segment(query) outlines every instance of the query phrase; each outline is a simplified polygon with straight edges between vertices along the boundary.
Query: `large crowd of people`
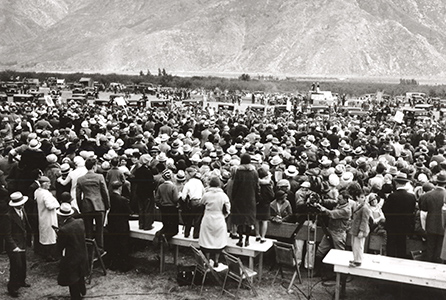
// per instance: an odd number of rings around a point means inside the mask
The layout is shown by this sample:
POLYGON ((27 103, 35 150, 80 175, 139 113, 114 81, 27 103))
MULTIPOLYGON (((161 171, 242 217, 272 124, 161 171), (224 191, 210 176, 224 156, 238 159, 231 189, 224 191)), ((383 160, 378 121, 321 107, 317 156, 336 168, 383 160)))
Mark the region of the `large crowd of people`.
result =
MULTIPOLYGON (((155 242, 166 242, 178 232, 180 221, 184 225, 183 234, 196 239, 208 257, 213 254, 214 264, 218 266, 220 252, 226 246, 228 238, 238 239, 237 246, 246 247, 253 243, 264 243, 269 222, 313 222, 307 219, 309 211, 319 213, 326 222, 325 236, 316 254, 316 268, 330 248, 345 249, 347 236, 350 230, 353 248, 363 251, 365 237, 371 232, 382 235, 387 241, 387 255, 408 259, 405 239, 414 238, 426 241, 426 260, 439 263, 446 259, 446 244, 442 219, 442 207, 446 192, 445 124, 441 121, 428 124, 417 121, 409 125, 396 122, 383 109, 378 118, 372 114, 361 117, 334 115, 327 118, 321 116, 289 113, 265 115, 249 111, 211 111, 204 108, 173 106, 168 109, 82 105, 72 102, 54 107, 8 103, 0 106, 0 183, 1 225, 5 249, 10 259, 9 294, 16 297, 20 288, 26 285, 26 248, 33 247, 35 253, 50 261, 60 260, 61 249, 76 248, 64 253, 72 258, 61 260, 60 284, 70 287, 72 300, 85 296, 85 245, 80 237, 94 238, 101 252, 111 255, 110 268, 128 271, 128 219, 130 215, 138 215, 140 230, 152 230, 155 218, 155 210, 159 210, 163 227, 157 234, 155 242), (117 237, 107 243, 107 235, 117 237), (77 265, 74 273, 72 264, 75 260, 77 265), (70 239, 79 243, 71 246, 70 239)), ((351 266, 361 265, 362 256, 356 254, 351 266)))

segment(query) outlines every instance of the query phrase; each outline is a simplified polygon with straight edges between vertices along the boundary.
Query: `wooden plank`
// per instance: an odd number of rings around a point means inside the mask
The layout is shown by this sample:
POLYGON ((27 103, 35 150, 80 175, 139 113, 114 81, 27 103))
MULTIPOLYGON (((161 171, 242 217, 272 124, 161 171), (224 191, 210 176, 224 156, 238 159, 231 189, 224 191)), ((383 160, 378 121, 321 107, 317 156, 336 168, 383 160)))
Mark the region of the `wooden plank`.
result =
MULTIPOLYGON (((236 245, 237 240, 230 239, 228 233, 228 241, 226 251, 233 254, 251 257, 256 257, 260 253, 264 253, 271 249, 275 240, 271 239, 266 239, 265 243, 256 242, 254 237, 250 237, 250 245, 247 247, 240 247, 236 245)), ((162 223, 156 221, 153 223, 154 227, 152 230, 145 231, 139 229, 138 220, 129 221, 130 227, 130 237, 135 238, 152 241, 154 238, 156 232, 162 228, 162 223)), ((181 232, 181 228, 178 229, 180 233, 172 237, 169 244, 179 246, 188 247, 191 245, 198 247, 198 239, 194 239, 191 237, 186 238, 181 232)))
POLYGON ((446 265, 419 261, 410 260, 370 254, 364 254, 364 259, 361 267, 349 267, 349 261, 353 259, 353 255, 351 251, 347 251, 332 249, 326 256, 322 262, 334 265, 334 271, 336 272, 374 278, 400 282, 431 287, 441 288, 446 289, 446 265))

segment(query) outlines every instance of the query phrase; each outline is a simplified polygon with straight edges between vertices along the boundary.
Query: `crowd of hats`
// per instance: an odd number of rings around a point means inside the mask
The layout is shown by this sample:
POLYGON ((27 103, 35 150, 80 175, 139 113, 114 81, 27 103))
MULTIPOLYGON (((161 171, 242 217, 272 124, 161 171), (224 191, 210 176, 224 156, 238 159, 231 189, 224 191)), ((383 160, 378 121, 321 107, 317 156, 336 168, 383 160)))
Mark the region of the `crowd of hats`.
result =
POLYGON ((173 107, 169 112, 157 108, 117 110, 109 108, 72 103, 59 107, 47 107, 34 105, 30 108, 16 104, 1 108, 11 127, 11 132, 1 137, 2 145, 15 159, 20 159, 18 148, 23 143, 33 150, 41 148, 45 140, 53 145, 46 155, 48 163, 60 163, 61 174, 67 174, 77 167, 83 166, 88 158, 96 158, 102 171, 110 170, 113 159, 126 160, 131 165, 137 163, 150 166, 166 180, 184 181, 188 166, 194 166, 198 177, 205 178, 211 173, 218 175, 225 182, 231 177, 231 169, 241 164, 241 154, 249 154, 251 163, 273 173, 276 183, 282 178, 297 178, 299 183, 311 182, 312 177, 318 177, 330 187, 342 186, 355 181, 366 187, 370 178, 383 168, 386 181, 402 181, 404 176, 409 180, 416 183, 439 181, 446 170, 446 160, 444 156, 444 121, 438 122, 435 126, 398 124, 384 119, 378 120, 367 115, 363 120, 352 117, 337 116, 327 121, 320 117, 296 116, 287 113, 280 116, 261 116, 252 112, 212 114, 206 109, 173 107), (37 124, 44 119, 55 127, 40 129, 32 125, 27 132, 26 123, 37 124), (156 169, 156 164, 164 164, 169 172, 156 169))

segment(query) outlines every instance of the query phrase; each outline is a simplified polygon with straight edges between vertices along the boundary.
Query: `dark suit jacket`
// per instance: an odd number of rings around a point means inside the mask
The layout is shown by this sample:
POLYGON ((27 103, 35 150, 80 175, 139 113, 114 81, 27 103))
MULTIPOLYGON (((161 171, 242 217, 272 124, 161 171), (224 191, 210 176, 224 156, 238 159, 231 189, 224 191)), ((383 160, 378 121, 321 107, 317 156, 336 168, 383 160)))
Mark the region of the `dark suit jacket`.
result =
POLYGON ((23 210, 24 217, 23 222, 12 206, 2 219, 2 223, 3 223, 1 227, 4 232, 5 238, 6 247, 6 251, 10 252, 17 247, 24 250, 26 247, 26 233, 30 228, 25 211, 23 210))
POLYGON ((87 249, 85 239, 85 229, 83 219, 75 219, 71 217, 67 217, 67 218, 60 228, 58 234, 57 243, 60 250, 65 249, 65 253, 60 262, 60 266, 58 278, 58 284, 64 286, 71 285, 79 281, 79 279, 87 274, 88 266, 88 260, 87 249))
POLYGON ((109 234, 112 235, 116 233, 129 233, 129 216, 131 212, 128 199, 114 192, 110 193, 110 203, 111 207, 108 216, 108 226, 109 234))
POLYGON ((81 213, 104 211, 108 210, 110 207, 109 196, 107 188, 105 181, 104 176, 95 173, 89 170, 88 173, 78 179, 76 189, 76 199, 81 213))
POLYGON ((422 195, 419 200, 419 204, 420 210, 427 212, 426 225, 426 232, 440 235, 444 235, 444 230, 442 226, 441 214, 442 206, 446 199, 446 190, 443 188, 436 188, 422 195))
POLYGON ((386 219, 385 227, 388 233, 399 234, 403 234, 410 235, 413 233, 415 220, 415 209, 416 199, 414 195, 410 193, 403 189, 399 189, 394 192, 388 196, 388 198, 385 202, 382 209, 385 215, 386 219))

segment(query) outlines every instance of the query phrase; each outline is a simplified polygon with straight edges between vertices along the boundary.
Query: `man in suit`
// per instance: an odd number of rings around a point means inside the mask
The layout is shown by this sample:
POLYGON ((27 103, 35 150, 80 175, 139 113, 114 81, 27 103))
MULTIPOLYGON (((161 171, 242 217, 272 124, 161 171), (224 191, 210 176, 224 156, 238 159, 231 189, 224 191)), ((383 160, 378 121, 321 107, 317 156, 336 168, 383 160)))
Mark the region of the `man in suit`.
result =
POLYGON ((102 175, 95 173, 97 165, 95 158, 88 158, 85 163, 86 170, 88 170, 86 174, 78 179, 76 190, 76 198, 82 217, 84 220, 87 238, 95 238, 96 242, 102 253, 104 252, 103 231, 105 213, 110 207, 109 195, 104 177, 102 175), (95 224, 95 230, 93 230, 93 220, 95 224))
POLYGON ((406 251, 406 241, 407 237, 413 234, 415 219, 415 210, 416 200, 415 195, 408 192, 407 187, 409 180, 406 173, 401 172, 394 178, 396 189, 394 192, 390 194, 384 204, 382 209, 386 218, 385 227, 387 231, 387 255, 392 257, 407 258, 406 251))
POLYGON ((422 195, 419 200, 419 206, 421 211, 427 211, 426 222, 426 239, 427 245, 426 249, 427 261, 438 263, 443 263, 440 257, 443 243, 444 231, 442 226, 441 213, 442 207, 446 198, 446 192, 445 188, 446 184, 446 173, 440 172, 436 178, 437 187, 434 189, 422 195))
POLYGON ((85 239, 85 230, 84 221, 81 219, 76 219, 72 217, 74 211, 69 202, 63 202, 57 212, 62 221, 58 233, 57 243, 60 251, 65 250, 64 254, 60 262, 60 265, 58 277, 58 284, 62 286, 69 286, 69 288, 71 299, 80 299, 86 294, 85 277, 87 275, 88 267, 88 257, 85 239))
POLYGON ((129 242, 130 237, 129 222, 130 209, 129 200, 121 195, 123 182, 116 180, 110 183, 111 190, 110 197, 110 211, 108 215, 108 226, 107 226, 110 243, 107 250, 110 256, 111 263, 110 264, 110 269, 125 272, 131 269, 128 258, 129 252, 129 242))
POLYGON ((4 232, 5 237, 6 249, 10 262, 10 275, 8 285, 8 291, 11 297, 18 297, 19 295, 18 291, 20 287, 29 287, 30 285, 26 283, 26 254, 25 250, 26 246, 26 234, 27 230, 30 230, 29 224, 23 207, 28 198, 29 197, 24 196, 19 192, 15 192, 10 195, 9 207, 11 208, 9 210, 2 219, 3 223, 1 227, 4 232))

